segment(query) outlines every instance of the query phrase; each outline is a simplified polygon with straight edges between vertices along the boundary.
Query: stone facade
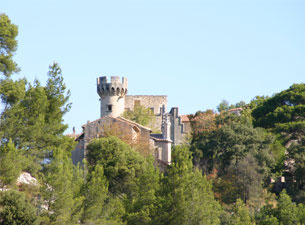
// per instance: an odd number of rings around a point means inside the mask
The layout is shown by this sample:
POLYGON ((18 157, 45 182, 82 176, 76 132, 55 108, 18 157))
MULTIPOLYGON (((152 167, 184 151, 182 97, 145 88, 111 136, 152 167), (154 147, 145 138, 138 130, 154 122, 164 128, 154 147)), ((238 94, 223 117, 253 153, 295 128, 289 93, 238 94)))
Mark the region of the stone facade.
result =
POLYGON ((111 82, 107 82, 107 77, 101 77, 97 79, 97 91, 100 97, 101 105, 101 117, 95 121, 89 122, 82 126, 83 130, 82 134, 75 139, 78 143, 76 148, 72 153, 72 159, 74 164, 81 162, 86 156, 86 147, 92 139, 112 135, 117 136, 132 146, 141 150, 141 153, 148 154, 154 153, 157 163, 163 166, 171 163, 171 148, 172 144, 177 145, 182 143, 187 135, 190 131, 190 124, 187 116, 178 116, 178 108, 173 108, 167 114, 167 96, 163 95, 159 96, 139 95, 126 95, 128 86, 127 79, 123 77, 121 82, 119 77, 111 77, 111 82), (151 109, 156 117, 155 123, 150 125, 151 129, 126 119, 121 116, 125 110, 133 110, 136 103, 151 109), (153 134, 151 128, 157 128, 163 132, 160 134, 153 134))
POLYGON ((124 110, 124 106, 125 102, 124 98, 127 93, 127 88, 128 84, 127 79, 123 77, 121 82, 119 77, 115 76, 111 76, 111 82, 107 83, 107 77, 99 77, 97 80, 97 91, 100 97, 100 105, 101 103, 100 115, 101 117, 106 116, 118 117, 119 116, 123 114, 124 110))
POLYGON ((86 148, 92 139, 112 135, 117 136, 125 142, 132 146, 136 146, 140 148, 143 154, 149 154, 149 149, 153 149, 152 148, 150 140, 151 129, 121 117, 115 117, 105 116, 93 121, 88 123, 82 126, 83 132, 76 140, 78 143, 75 149, 72 153, 72 160, 74 164, 81 162, 86 156, 86 148))
POLYGON ((170 112, 169 115, 170 115, 171 129, 171 140, 172 140, 174 145, 178 145, 184 143, 185 139, 190 132, 191 131, 191 127, 190 122, 187 117, 188 116, 179 116, 177 107, 173 107, 170 112))
POLYGON ((139 104, 146 107, 151 109, 155 116, 155 120, 150 124, 148 125, 151 127, 155 130, 160 130, 162 123, 162 119, 163 115, 167 110, 167 96, 165 95, 128 95, 126 96, 125 97, 125 110, 133 110, 135 105, 139 104))

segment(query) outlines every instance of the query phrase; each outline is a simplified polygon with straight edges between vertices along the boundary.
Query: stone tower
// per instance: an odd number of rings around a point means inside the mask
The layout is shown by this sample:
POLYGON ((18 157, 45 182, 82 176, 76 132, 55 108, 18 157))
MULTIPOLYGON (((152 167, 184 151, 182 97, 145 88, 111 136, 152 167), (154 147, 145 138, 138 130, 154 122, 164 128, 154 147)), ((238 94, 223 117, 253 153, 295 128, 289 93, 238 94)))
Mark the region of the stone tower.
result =
POLYGON ((111 82, 107 84, 107 78, 108 77, 105 76, 97 78, 97 91, 100 97, 101 106, 100 111, 100 115, 101 117, 105 116, 118 117, 124 112, 125 106, 125 99, 124 99, 127 92, 128 83, 127 78, 123 77, 122 76, 122 81, 120 81, 120 77, 116 76, 111 76, 111 82))

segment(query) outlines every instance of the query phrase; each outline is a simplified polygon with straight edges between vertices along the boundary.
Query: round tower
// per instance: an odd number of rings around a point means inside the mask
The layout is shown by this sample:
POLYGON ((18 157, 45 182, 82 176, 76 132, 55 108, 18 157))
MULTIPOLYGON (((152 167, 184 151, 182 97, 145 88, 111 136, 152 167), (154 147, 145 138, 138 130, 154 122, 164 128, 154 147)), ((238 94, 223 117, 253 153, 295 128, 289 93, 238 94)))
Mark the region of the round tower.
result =
POLYGON ((104 76, 102 77, 97 78, 97 91, 100 97, 101 106, 100 111, 100 115, 101 117, 105 116, 118 117, 124 112, 125 107, 125 98, 124 98, 127 93, 128 82, 126 77, 122 77, 122 81, 120 81, 120 77, 116 76, 111 76, 111 82, 107 83, 107 78, 108 77, 104 76))

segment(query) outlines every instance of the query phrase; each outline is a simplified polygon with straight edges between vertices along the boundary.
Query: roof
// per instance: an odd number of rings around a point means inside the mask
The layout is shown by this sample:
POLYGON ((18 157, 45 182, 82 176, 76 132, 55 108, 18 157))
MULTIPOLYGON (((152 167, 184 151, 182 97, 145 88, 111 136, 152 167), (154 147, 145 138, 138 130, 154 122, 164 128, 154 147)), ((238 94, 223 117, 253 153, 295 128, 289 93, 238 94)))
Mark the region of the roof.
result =
POLYGON ((84 138, 84 133, 82 133, 74 140, 77 141, 78 141, 84 138))
POLYGON ((162 139, 163 139, 163 134, 158 134, 160 133, 156 134, 150 134, 150 136, 155 138, 162 139))
POLYGON ((125 97, 131 96, 132 97, 167 97, 167 95, 126 95, 125 97))
POLYGON ((189 116, 187 115, 180 115, 181 119, 181 122, 189 122, 190 120, 189 121, 189 116))
POLYGON ((171 140, 165 139, 164 139, 162 134, 150 134, 150 138, 156 142, 173 142, 171 140))
POLYGON ((243 108, 232 108, 234 109, 229 109, 228 112, 237 111, 243 111, 243 108))
POLYGON ((136 126, 146 129, 151 131, 151 128, 147 127, 135 122, 122 117, 116 117, 118 118, 113 118, 115 119, 123 121, 136 126))
POLYGON ((73 133, 71 134, 66 134, 66 136, 73 138, 76 140, 84 133, 78 134, 73 133))
POLYGON ((132 125, 137 126, 141 128, 143 128, 147 130, 151 131, 151 128, 147 127, 135 122, 122 117, 118 117, 104 116, 105 117, 101 117, 93 121, 87 123, 81 126, 84 127, 88 124, 99 121, 100 120, 104 118, 109 118, 123 122, 128 123, 132 125))

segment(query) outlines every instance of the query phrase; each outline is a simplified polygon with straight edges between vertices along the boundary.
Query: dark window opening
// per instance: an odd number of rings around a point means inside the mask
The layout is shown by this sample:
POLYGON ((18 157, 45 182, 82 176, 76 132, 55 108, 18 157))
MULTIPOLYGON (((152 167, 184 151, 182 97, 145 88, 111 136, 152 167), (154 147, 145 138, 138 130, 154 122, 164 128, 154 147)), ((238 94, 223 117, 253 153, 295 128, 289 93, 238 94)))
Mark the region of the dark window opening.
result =
POLYGON ((107 105, 107 111, 112 111, 112 105, 107 105))

